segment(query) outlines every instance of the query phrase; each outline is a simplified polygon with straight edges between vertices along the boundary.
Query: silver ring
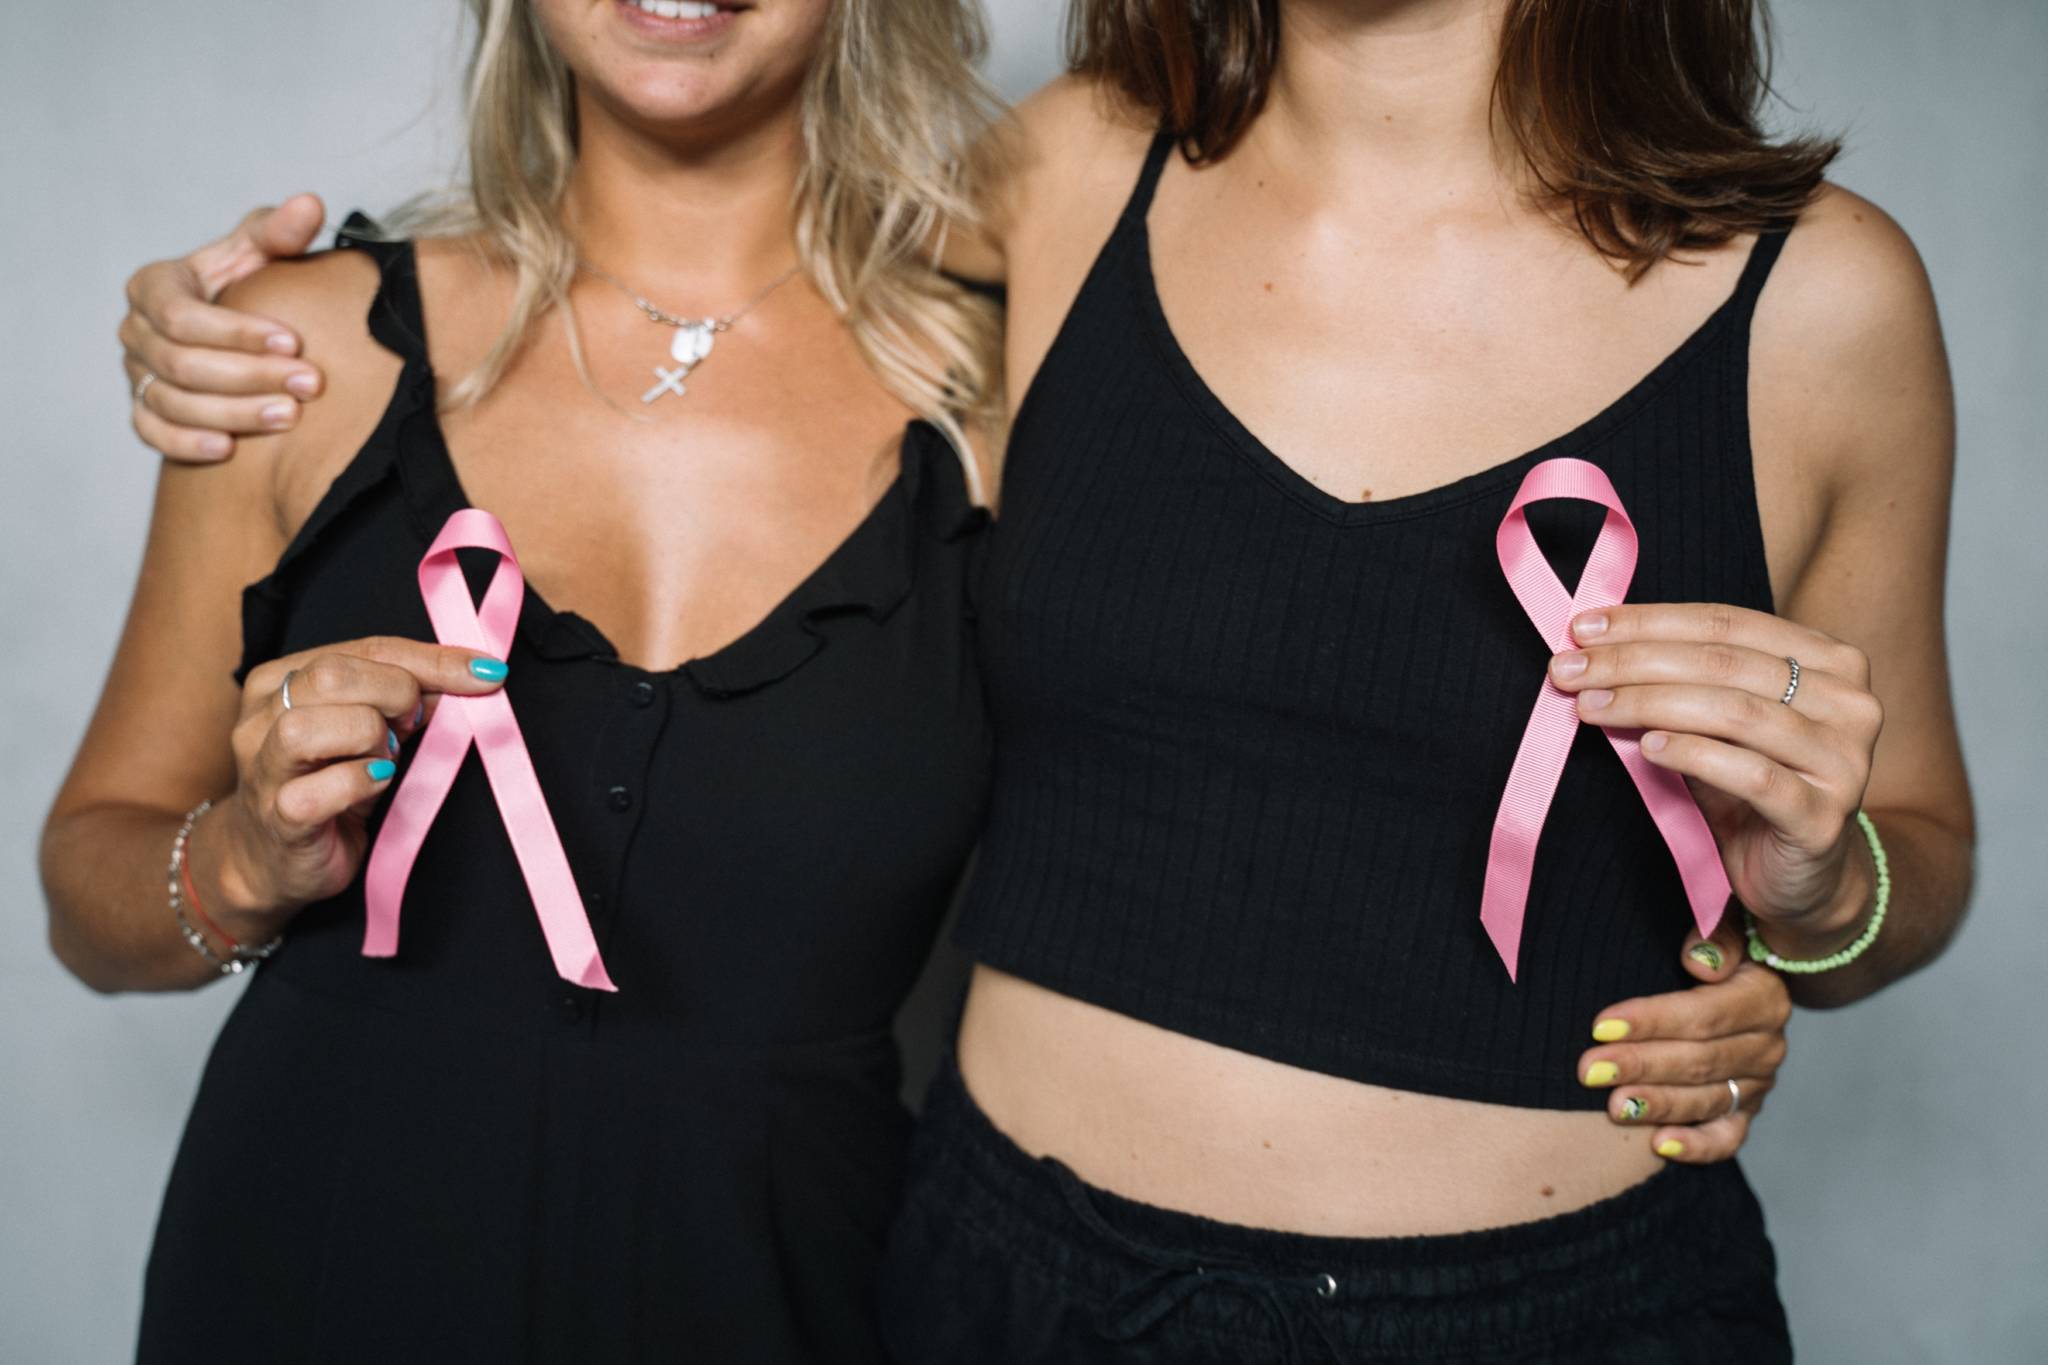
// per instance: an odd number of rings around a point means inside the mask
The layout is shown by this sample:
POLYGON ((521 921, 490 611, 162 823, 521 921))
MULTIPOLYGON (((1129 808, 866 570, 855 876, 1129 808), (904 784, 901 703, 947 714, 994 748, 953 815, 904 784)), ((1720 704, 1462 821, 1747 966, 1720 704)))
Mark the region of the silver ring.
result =
POLYGON ((158 377, 154 372, 145 370, 137 382, 132 395, 134 402, 139 405, 143 402, 146 393, 150 385, 157 381, 158 377))
POLYGON ((280 696, 283 708, 286 712, 294 708, 290 689, 293 676, 295 676, 296 670, 289 670, 282 680, 280 687, 280 696))
POLYGON ((1732 1116, 1741 1108, 1742 1097, 1738 1082, 1732 1078, 1727 1078, 1726 1083, 1731 1096, 1731 1104, 1727 1113, 1732 1116))
POLYGON ((1789 678, 1788 683, 1780 699, 1781 703, 1787 705, 1791 704, 1799 688, 1801 675, 1801 666, 1798 659, 1786 655, 1785 661, 1789 666, 1789 678))

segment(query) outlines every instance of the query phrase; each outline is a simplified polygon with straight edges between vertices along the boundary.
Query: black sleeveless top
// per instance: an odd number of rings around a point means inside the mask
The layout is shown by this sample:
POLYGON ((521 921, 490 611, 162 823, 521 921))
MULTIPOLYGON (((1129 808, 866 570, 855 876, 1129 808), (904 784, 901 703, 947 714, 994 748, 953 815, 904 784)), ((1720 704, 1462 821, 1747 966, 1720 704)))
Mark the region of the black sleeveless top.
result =
MULTIPOLYGON (((1357 1081, 1483 1101, 1561 1109, 1604 1106, 1573 1074, 1597 1011, 1632 996, 1686 985, 1678 954, 1690 920, 1675 868, 1624 768, 1594 726, 1580 731, 1539 846, 1515 985, 1480 926, 1480 894, 1492 820, 1550 656, 1497 566, 1494 532, 1526 471, 1554 455, 1590 460, 1609 474, 1640 534, 1641 556, 1629 599, 1772 606, 1751 470, 1746 400, 1748 323, 1784 233, 1762 236, 1731 299, 1640 383, 1580 428, 1506 463, 1411 497, 1355 504, 1324 494, 1253 437, 1203 383, 1173 338, 1153 286, 1145 216, 1171 142, 1161 138, 1025 399, 1010 441, 1003 502, 978 598, 982 667, 1001 743, 989 825, 958 937, 976 959, 1080 999, 1214 1043, 1357 1081)), ((1575 582, 1602 515, 1588 504, 1540 502, 1528 518, 1567 584, 1575 582)))
MULTIPOLYGON (((729 646, 666 674, 626 665, 595 626, 528 591, 506 686, 618 992, 587 992, 557 978, 479 761, 472 751, 412 872, 396 958, 364 958, 361 882, 297 919, 280 954, 258 972, 215 1046, 167 1195, 149 1277, 142 1359, 239 1358, 300 1361, 880 1361, 872 1290, 907 1135, 891 1020, 925 960, 982 818, 990 742, 967 630, 966 569, 982 523, 948 443, 922 422, 904 436, 901 476, 859 528, 755 628, 729 646)), ((445 517, 467 504, 439 430, 412 249, 343 237, 382 264, 370 331, 405 362, 389 411, 266 578, 245 594, 246 663, 378 632, 432 640, 414 572, 445 517)), ((479 593, 495 559, 464 562, 479 593)))

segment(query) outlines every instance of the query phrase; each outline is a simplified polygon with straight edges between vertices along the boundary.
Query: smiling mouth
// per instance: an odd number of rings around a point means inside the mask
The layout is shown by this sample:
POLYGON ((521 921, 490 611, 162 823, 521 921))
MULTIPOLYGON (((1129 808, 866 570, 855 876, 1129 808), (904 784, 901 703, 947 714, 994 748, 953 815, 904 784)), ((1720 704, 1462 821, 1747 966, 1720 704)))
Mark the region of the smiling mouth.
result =
POLYGON ((722 6, 703 0, 625 0, 628 6, 650 16, 673 20, 702 20, 715 19, 720 15, 722 6))

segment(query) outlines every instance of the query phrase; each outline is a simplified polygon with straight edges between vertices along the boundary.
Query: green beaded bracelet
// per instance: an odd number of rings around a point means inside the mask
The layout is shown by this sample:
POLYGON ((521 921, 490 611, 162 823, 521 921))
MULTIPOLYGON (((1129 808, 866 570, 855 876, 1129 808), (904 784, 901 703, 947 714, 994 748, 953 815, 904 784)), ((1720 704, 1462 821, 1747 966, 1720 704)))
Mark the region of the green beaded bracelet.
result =
POLYGON ((1755 917, 1745 912, 1749 958, 1781 972, 1797 974, 1815 974, 1846 966, 1863 954, 1875 940, 1885 920, 1891 889, 1891 882, 1886 854, 1874 824, 1860 808, 1855 817, 1868 843, 1876 874, 1875 904, 1870 919, 1861 934, 1848 946, 1823 958, 1808 960, 1794 960, 1780 957, 1761 939, 1755 917))

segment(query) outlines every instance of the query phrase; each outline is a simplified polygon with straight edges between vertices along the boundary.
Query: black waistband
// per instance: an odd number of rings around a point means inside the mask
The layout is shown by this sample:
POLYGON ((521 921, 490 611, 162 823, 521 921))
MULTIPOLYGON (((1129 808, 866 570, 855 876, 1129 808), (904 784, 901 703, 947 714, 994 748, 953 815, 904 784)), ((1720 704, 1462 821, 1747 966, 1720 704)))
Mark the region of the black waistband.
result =
POLYGON ((1409 1349, 1429 1358, 1582 1337, 1591 1326, 1677 1312, 1714 1299, 1750 1300, 1759 1312, 1775 1313, 1772 1255, 1753 1194, 1736 1165, 1672 1166, 1620 1195, 1554 1218, 1457 1234, 1371 1238, 1317 1236, 1241 1226, 1133 1201, 1084 1183, 1054 1159, 1034 1159, 993 1126, 949 1063, 932 1087, 916 1147, 913 1203, 938 1183, 946 1206, 1001 1243, 1003 1257, 1031 1264, 1089 1304, 1100 1335, 1140 1337, 1166 1317, 1211 1333, 1266 1342, 1320 1338, 1343 1359, 1409 1349))

